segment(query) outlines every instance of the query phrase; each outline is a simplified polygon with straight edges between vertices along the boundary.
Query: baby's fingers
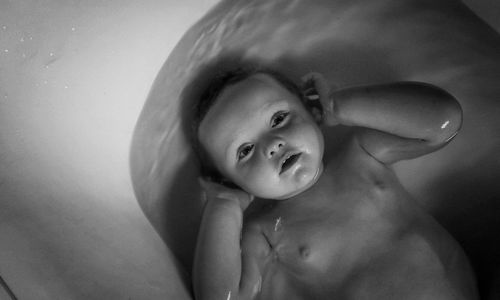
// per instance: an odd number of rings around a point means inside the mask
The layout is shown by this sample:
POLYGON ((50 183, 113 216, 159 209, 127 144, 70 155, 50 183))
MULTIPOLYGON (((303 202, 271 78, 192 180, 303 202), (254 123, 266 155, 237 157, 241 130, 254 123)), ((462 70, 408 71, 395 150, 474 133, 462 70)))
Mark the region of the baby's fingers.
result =
POLYGON ((319 124, 323 122, 323 102, 329 93, 328 88, 322 75, 318 73, 312 72, 302 77, 303 85, 303 93, 307 101, 306 105, 307 105, 316 122, 319 124))
POLYGON ((242 208, 246 208, 250 202, 252 202, 254 198, 253 195, 250 195, 244 191, 239 189, 235 189, 229 188, 223 185, 203 178, 199 178, 198 180, 201 186, 205 193, 206 200, 211 199, 221 199, 240 202, 242 208))
POLYGON ((198 180, 200 185, 208 197, 217 198, 226 198, 222 196, 226 195, 226 196, 230 193, 227 193, 228 188, 222 185, 207 179, 199 177, 198 180))
POLYGON ((302 81, 304 82, 304 93, 309 100, 319 100, 322 102, 327 99, 330 92, 330 87, 328 83, 322 74, 315 72, 311 72, 302 77, 302 81))

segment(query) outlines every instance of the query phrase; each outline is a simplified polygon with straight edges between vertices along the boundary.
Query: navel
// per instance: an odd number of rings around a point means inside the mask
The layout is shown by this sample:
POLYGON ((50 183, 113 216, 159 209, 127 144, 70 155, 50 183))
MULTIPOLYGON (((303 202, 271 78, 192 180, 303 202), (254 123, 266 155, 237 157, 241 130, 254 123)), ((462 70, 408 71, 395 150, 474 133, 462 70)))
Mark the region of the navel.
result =
POLYGON ((382 191, 386 189, 386 185, 385 181, 378 179, 374 179, 374 181, 373 182, 375 187, 380 191, 382 191))
POLYGON ((310 247, 306 246, 303 246, 299 247, 299 254, 302 259, 307 259, 310 255, 310 247))

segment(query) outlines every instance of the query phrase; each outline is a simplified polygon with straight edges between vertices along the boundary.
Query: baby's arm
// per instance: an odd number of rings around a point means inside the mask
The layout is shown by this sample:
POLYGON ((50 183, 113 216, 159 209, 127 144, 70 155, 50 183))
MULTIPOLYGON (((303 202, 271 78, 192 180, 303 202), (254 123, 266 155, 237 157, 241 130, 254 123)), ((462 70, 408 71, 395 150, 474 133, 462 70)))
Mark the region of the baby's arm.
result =
POLYGON ((339 124, 364 127, 359 133, 358 138, 361 147, 377 159, 385 163, 392 163, 399 160, 413 158, 436 150, 444 146, 456 135, 462 124, 462 112, 461 107, 455 98, 443 90, 428 84, 413 82, 397 82, 388 84, 347 88, 332 92, 327 96, 320 96, 324 112, 323 113, 324 123, 332 125, 339 124))
POLYGON ((244 210, 254 198, 242 191, 230 189, 215 183, 199 180, 204 190, 207 200, 204 210, 196 248, 193 275, 193 282, 196 299, 248 299, 251 295, 251 288, 260 277, 253 265, 247 260, 242 259, 240 240, 244 210))

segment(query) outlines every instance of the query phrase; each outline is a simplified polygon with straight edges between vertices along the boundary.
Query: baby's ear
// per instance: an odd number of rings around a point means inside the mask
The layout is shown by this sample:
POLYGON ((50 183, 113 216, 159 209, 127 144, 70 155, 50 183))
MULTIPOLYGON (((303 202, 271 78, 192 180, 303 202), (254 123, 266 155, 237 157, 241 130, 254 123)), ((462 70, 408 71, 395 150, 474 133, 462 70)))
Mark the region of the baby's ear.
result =
POLYGON ((319 73, 313 72, 311 72, 301 77, 302 84, 301 85, 301 90, 306 100, 314 101, 315 100, 319 100, 319 94, 316 88, 316 84, 315 83, 316 79, 322 77, 319 73))
POLYGON ((313 117, 317 124, 321 124, 322 122, 323 109, 320 100, 320 96, 317 90, 316 85, 316 81, 320 76, 323 77, 318 73, 309 73, 302 77, 302 84, 301 88, 303 96, 302 100, 304 104, 313 117))
POLYGON ((319 125, 323 123, 323 116, 322 109, 321 109, 314 107, 310 109, 310 113, 311 113, 316 123, 319 125))
POLYGON ((321 98, 326 97, 331 94, 331 91, 337 89, 338 87, 327 80, 327 78, 318 72, 311 72, 301 77, 302 83, 302 88, 305 94, 312 94, 311 96, 315 99, 317 95, 321 98))
POLYGON ((309 110, 318 124, 321 124, 323 121, 323 103, 329 103, 330 96, 333 90, 334 90, 338 87, 332 84, 321 74, 317 72, 310 72, 302 77, 302 89, 304 96, 304 101, 306 106, 309 110))

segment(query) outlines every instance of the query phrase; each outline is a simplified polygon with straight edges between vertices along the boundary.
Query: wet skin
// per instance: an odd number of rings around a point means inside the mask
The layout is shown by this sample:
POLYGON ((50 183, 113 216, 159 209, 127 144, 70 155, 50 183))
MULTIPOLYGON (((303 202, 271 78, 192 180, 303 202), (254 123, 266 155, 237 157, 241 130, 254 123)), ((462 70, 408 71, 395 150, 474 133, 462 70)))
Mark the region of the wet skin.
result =
POLYGON ((421 209, 401 186, 391 170, 366 154, 353 138, 338 153, 326 158, 327 162, 322 176, 312 188, 294 198, 280 202, 269 200, 255 200, 247 210, 243 227, 242 249, 244 256, 253 261, 259 266, 262 278, 261 292, 255 295, 255 299, 475 299, 474 281, 467 259, 459 246, 446 231, 421 209))
MULTIPOLYGON (((231 299, 477 299, 474 279, 466 257, 457 243, 434 219, 421 209, 400 184, 390 166, 395 161, 420 155, 433 151, 444 145, 444 141, 421 144, 427 137, 416 134, 414 139, 408 140, 354 126, 318 127, 299 100, 268 77, 260 75, 228 89, 207 116, 200 130, 200 139, 223 174, 257 197, 247 208, 232 205, 227 192, 215 195, 215 201, 209 200, 202 224, 195 263, 195 289, 199 299, 212 299, 204 289, 205 282, 216 276, 217 263, 206 272, 202 267, 206 259, 214 261, 214 253, 227 252, 227 256, 222 258, 220 270, 227 267, 232 275, 220 278, 239 278, 240 291, 234 291, 230 284, 220 286, 220 295, 227 295, 231 289, 231 299), (237 238, 241 229, 241 256, 238 247, 231 248, 231 243, 219 248, 226 240, 219 240, 221 235, 237 238), (220 232, 212 232, 212 223, 220 220, 220 232), (338 141, 324 146, 323 137, 338 141), (287 158, 298 153, 298 157, 286 163, 287 158), (227 262, 233 253, 237 263, 227 262), (285 118, 281 111, 290 112, 285 118), (266 107, 265 111, 258 111, 259 107, 266 107), (243 210, 242 220, 237 219, 243 210), (236 219, 235 226, 229 226, 236 219)), ((355 120, 356 116, 336 116, 337 120, 350 119, 355 120)), ((382 129, 387 125, 377 120, 373 122, 382 129)), ((405 109, 398 109, 394 115, 405 115, 405 109)), ((426 120, 422 126, 427 126, 433 120, 426 120)), ((371 97, 377 97, 376 92, 369 91, 371 97)), ((341 108, 349 112, 349 104, 341 108)), ((363 107, 369 111, 375 111, 369 107, 363 107)))
POLYGON ((276 199, 286 199, 307 189, 318 179, 322 171, 323 139, 322 133, 308 112, 297 98, 269 78, 261 75, 250 79, 233 87, 228 87, 209 111, 201 124, 199 131, 199 139, 211 156, 221 173, 246 191, 252 190, 255 196, 276 199), (293 167, 289 168, 290 163, 284 164, 289 157, 294 161, 293 167))

